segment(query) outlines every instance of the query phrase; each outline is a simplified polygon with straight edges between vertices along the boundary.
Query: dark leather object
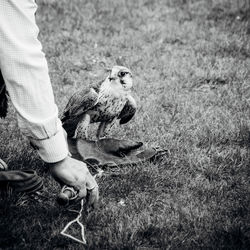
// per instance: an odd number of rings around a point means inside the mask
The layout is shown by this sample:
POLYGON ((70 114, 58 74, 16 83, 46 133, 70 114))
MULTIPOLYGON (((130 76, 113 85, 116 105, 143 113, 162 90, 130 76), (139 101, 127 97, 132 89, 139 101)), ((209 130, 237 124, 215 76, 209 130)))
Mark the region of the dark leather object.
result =
POLYGON ((96 165, 100 167, 105 166, 121 166, 135 164, 143 162, 152 159, 161 152, 161 155, 167 151, 163 150, 159 150, 154 148, 148 148, 144 146, 142 142, 136 142, 129 140, 125 140, 109 138, 105 138, 98 141, 85 140, 79 139, 68 139, 69 149, 73 157, 77 159, 81 160, 91 165, 96 165))
POLYGON ((43 186, 43 182, 42 178, 37 175, 36 171, 29 169, 21 169, 23 170, 18 170, 0 171, 0 185, 2 190, 4 189, 11 188, 13 191, 18 192, 32 193, 41 190, 43 186))

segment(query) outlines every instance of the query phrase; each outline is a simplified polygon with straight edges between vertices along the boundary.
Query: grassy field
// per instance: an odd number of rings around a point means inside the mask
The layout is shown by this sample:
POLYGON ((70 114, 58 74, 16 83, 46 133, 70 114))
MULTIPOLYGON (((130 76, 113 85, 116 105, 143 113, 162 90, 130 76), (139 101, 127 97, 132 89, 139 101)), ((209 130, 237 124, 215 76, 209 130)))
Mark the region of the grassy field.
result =
MULTIPOLYGON (((83 219, 86 227, 87 249, 247 249, 250 245, 250 101, 250 8, 240 0, 238 7, 234 1, 176 0, 139 0, 135 1, 117 0, 62 0, 58 1, 38 0, 39 8, 37 15, 37 21, 40 28, 40 38, 48 60, 56 101, 61 112, 69 97, 81 86, 102 79, 104 74, 104 68, 117 64, 129 67, 134 75, 135 96, 139 107, 135 120, 122 127, 116 126, 112 135, 143 141, 147 145, 162 147, 169 150, 169 155, 159 163, 148 163, 134 167, 119 169, 117 177, 107 176, 98 179, 101 197, 99 208, 83 219)), ((32 198, 28 199, 24 196, 15 196, 0 200, 0 249, 82 249, 81 245, 59 235, 60 231, 68 221, 74 218, 75 214, 57 206, 54 199, 60 188, 47 173, 46 167, 29 146, 18 130, 13 109, 11 109, 6 120, 0 121, 0 157, 4 159, 12 169, 29 167, 37 170, 45 182, 44 198, 32 198)), ((73 233, 78 234, 76 228, 73 233)))

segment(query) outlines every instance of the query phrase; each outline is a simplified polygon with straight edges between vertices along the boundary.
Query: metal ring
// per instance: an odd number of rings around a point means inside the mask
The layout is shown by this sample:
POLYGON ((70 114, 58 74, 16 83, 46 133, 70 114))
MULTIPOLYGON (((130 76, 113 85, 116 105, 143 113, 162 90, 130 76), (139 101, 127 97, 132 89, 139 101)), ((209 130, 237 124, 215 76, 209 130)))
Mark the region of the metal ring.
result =
POLYGON ((69 191, 73 194, 72 197, 69 198, 69 200, 73 200, 77 198, 78 196, 78 191, 77 191, 72 187, 71 187, 64 185, 62 189, 62 193, 63 192, 67 190, 69 191))

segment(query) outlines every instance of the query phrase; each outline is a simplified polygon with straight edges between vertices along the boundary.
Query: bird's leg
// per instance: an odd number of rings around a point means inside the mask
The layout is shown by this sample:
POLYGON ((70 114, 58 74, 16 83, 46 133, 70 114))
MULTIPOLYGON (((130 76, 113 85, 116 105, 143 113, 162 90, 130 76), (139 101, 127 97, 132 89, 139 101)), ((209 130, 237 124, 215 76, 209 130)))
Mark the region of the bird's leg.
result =
POLYGON ((116 119, 115 118, 113 119, 109 122, 107 122, 104 136, 109 133, 110 129, 111 130, 115 123, 116 119))
POLYGON ((97 137, 98 140, 105 136, 111 129, 113 126, 115 122, 115 119, 110 120, 112 121, 104 122, 100 123, 99 128, 98 126, 97 137))
POLYGON ((101 122, 98 128, 97 133, 97 140, 100 140, 102 138, 107 125, 107 122, 101 122))
POLYGON ((79 122, 75 131, 74 137, 72 138, 76 138, 87 139, 88 137, 88 132, 87 134, 88 127, 90 123, 90 116, 89 114, 85 114, 81 119, 79 122))

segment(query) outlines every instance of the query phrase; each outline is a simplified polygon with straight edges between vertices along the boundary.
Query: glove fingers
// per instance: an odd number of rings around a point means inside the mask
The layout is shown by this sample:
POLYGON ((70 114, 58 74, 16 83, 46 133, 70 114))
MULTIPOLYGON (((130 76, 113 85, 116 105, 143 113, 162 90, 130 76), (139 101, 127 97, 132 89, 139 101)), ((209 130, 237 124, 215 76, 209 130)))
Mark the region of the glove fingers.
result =
POLYGON ((126 142, 128 143, 121 144, 119 147, 119 151, 125 153, 130 151, 133 150, 140 148, 143 144, 142 142, 126 142))

